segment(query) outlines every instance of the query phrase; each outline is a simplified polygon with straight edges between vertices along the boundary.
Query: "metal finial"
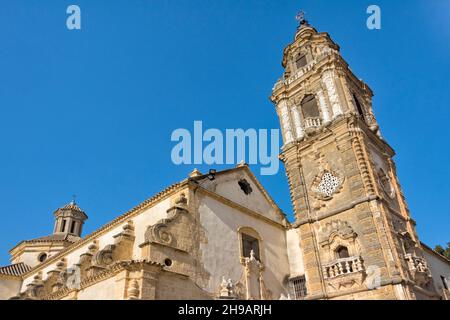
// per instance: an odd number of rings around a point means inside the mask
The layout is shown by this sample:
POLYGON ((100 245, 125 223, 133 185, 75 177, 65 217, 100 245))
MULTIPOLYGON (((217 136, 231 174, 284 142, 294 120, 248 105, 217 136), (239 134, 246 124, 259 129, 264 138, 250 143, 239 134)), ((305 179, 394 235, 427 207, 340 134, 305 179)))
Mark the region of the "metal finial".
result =
POLYGON ((74 195, 76 194, 72 195, 72 199, 71 204, 74 204, 72 205, 76 204, 76 195, 74 195))
POLYGON ((299 25, 303 25, 308 23, 306 19, 305 18, 306 12, 302 11, 299 11, 296 16, 295 18, 299 23, 299 25))

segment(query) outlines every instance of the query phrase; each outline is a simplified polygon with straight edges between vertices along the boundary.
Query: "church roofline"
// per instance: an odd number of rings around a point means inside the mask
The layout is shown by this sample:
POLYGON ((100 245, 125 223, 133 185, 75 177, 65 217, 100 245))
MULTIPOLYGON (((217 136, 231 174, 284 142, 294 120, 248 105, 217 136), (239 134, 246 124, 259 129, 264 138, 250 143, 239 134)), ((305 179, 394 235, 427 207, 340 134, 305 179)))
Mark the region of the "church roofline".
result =
MULTIPOLYGON (((290 223, 287 218, 286 214, 282 211, 273 199, 265 189, 256 177, 247 164, 243 163, 236 167, 219 171, 214 175, 222 175, 233 172, 242 170, 246 171, 249 176, 256 185, 261 191, 263 195, 266 199, 274 208, 277 213, 286 224, 286 227, 289 227, 290 223)), ((199 181, 205 179, 207 179, 209 174, 205 174, 197 177, 189 178, 189 180, 194 181, 199 181)), ((245 208, 251 210, 250 208, 245 208)))
POLYGON ((31 269, 31 267, 22 262, 18 263, 0 267, 0 275, 3 275, 16 277, 20 277, 31 269))
POLYGON ((450 265, 450 259, 449 259, 437 252, 427 245, 425 243, 421 242, 420 242, 422 247, 427 251, 432 254, 439 258, 441 260, 449 265, 450 265))
POLYGON ((180 182, 175 183, 164 189, 160 192, 151 197, 119 216, 109 222, 80 240, 65 248, 56 254, 48 258, 47 260, 31 269, 23 275, 25 277, 37 271, 38 271, 55 262, 62 257, 67 254, 88 243, 100 235, 107 232, 118 224, 124 222, 145 209, 170 196, 182 188, 188 186, 189 181, 186 179, 180 182))
MULTIPOLYGON (((40 270, 53 263, 65 255, 88 243, 100 235, 107 232, 118 224, 130 219, 143 210, 172 195, 182 188, 189 187, 192 183, 207 177, 207 175, 202 175, 197 177, 184 179, 180 182, 171 185, 155 195, 142 202, 128 211, 109 222, 80 240, 70 245, 40 264, 34 267, 23 275, 26 276, 40 270)), ((281 215, 286 224, 285 227, 289 227, 290 223, 287 219, 283 211, 279 208, 260 183, 246 164, 241 164, 236 167, 219 171, 215 175, 220 175, 239 170, 246 170, 250 177, 262 192, 267 199, 276 209, 277 213, 281 215)), ((11 252, 22 243, 26 243, 27 239, 9 251, 11 252)))

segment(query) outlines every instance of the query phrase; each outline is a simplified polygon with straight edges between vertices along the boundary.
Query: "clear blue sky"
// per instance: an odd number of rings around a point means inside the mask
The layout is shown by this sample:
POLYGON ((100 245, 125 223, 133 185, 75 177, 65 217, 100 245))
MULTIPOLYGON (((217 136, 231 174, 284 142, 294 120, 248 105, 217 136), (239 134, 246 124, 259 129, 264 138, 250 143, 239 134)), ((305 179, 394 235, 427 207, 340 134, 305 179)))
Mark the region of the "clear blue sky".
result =
MULTIPOLYGON (((449 139, 450 73, 450 0, 403 1, 343 1, 185 0, 45 1, 17 0, 2 2, 0 13, 0 147, 0 211, 2 224, 0 235, 0 264, 8 264, 8 250, 21 240, 50 234, 53 227, 53 211, 71 200, 72 194, 76 194, 79 204, 89 215, 84 234, 89 233, 168 185, 185 178, 194 166, 174 166, 171 161, 171 131, 179 127, 192 128, 194 120, 202 120, 207 128, 278 128, 278 120, 269 98, 273 85, 282 73, 281 61, 283 48, 292 40, 297 24, 294 18, 299 9, 305 10, 311 23, 320 31, 327 31, 341 47, 342 54, 356 74, 371 86, 375 93, 374 108, 384 136, 397 152, 396 161, 401 182, 421 239, 430 245, 450 241, 450 219, 448 205, 450 194, 449 139), (366 28, 366 7, 376 3, 382 8, 382 30, 373 32, 366 28), (66 7, 71 4, 80 5, 82 12, 82 31, 66 30, 66 7)), ((284 171, 282 167, 278 175, 260 177, 263 184, 282 209, 288 214, 292 211, 284 171)))

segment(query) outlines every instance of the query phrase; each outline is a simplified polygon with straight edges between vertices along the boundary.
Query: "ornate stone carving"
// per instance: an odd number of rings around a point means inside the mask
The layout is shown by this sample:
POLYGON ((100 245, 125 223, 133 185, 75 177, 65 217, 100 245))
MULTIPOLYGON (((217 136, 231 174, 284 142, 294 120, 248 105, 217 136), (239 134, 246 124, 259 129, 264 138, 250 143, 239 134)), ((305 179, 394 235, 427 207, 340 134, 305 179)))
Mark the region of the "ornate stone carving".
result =
POLYGON ((413 254, 406 254, 405 257, 410 273, 412 277, 418 285, 424 287, 430 282, 432 278, 431 273, 428 267, 427 260, 422 257, 417 256, 413 254))
POLYGON ((145 233, 145 238, 146 242, 154 242, 161 243, 167 245, 175 245, 175 240, 173 236, 169 230, 169 224, 177 218, 179 214, 187 211, 187 200, 183 192, 175 202, 173 207, 167 211, 168 215, 166 219, 162 219, 153 225, 148 227, 145 233))
POLYGON ((302 126, 301 116, 297 106, 295 105, 293 105, 291 109, 292 115, 296 133, 296 138, 299 139, 303 138, 304 136, 304 132, 302 126))
POLYGON ((335 118, 340 115, 343 114, 343 111, 340 104, 338 93, 335 82, 334 81, 334 72, 331 70, 325 70, 322 76, 322 80, 325 87, 328 93, 330 104, 331 102, 331 107, 333 114, 333 118, 335 118))
POLYGON ((394 199, 395 197, 395 190, 390 178, 389 177, 384 171, 384 170, 380 168, 380 169, 377 170, 377 176, 379 184, 381 188, 386 194, 389 198, 394 199))
POLYGON ((232 281, 231 279, 226 280, 226 279, 223 275, 222 281, 220 285, 219 295, 219 299, 235 299, 237 298, 235 292, 235 286, 232 281))
POLYGON ((346 221, 338 220, 334 220, 326 224, 322 227, 319 235, 319 241, 322 246, 332 246, 334 242, 338 241, 340 239, 344 240, 347 242, 353 242, 357 235, 353 230, 353 229, 346 221))
POLYGON ((317 175, 312 184, 312 190, 315 197, 320 200, 328 200, 332 199, 335 194, 339 193, 343 185, 344 177, 338 173, 330 170, 324 170, 319 174, 317 175))
POLYGON ((324 90, 319 90, 317 93, 317 95, 319 103, 320 108, 322 113, 323 119, 324 124, 328 124, 331 121, 328 109, 328 105, 325 98, 323 91, 324 90))
POLYGON ((266 299, 265 297, 266 295, 262 272, 264 271, 263 265, 256 259, 253 249, 250 252, 250 257, 245 257, 244 260, 245 280, 246 298, 248 300, 253 300, 266 299))
POLYGON ((365 274, 362 258, 359 256, 354 256, 348 258, 338 259, 330 263, 323 265, 323 272, 325 281, 330 288, 334 291, 344 290, 363 285, 365 274))
POLYGON ((45 295, 44 283, 42 280, 42 275, 40 272, 34 276, 33 280, 29 285, 28 283, 27 288, 25 294, 29 299, 39 299, 43 296, 45 295))
POLYGON ((113 252, 115 248, 115 244, 112 244, 105 246, 105 248, 99 251, 93 256, 92 261, 93 265, 96 266, 102 267, 106 267, 110 265, 114 262, 113 256, 113 252))
POLYGON ((289 113, 287 103, 288 102, 284 99, 279 102, 278 108, 279 106, 279 114, 282 127, 284 134, 284 139, 285 139, 284 143, 287 144, 293 141, 294 140, 293 135, 289 113))
POLYGON ((366 162, 367 157, 367 153, 365 149, 360 140, 360 135, 357 130, 353 130, 354 137, 352 140, 352 142, 358 165, 362 176, 364 185, 369 195, 375 195, 375 189, 372 177, 368 167, 367 160, 366 162))
POLYGON ((138 281, 135 279, 134 279, 129 282, 129 285, 127 290, 127 294, 128 300, 134 300, 139 299, 140 290, 139 287, 138 281))

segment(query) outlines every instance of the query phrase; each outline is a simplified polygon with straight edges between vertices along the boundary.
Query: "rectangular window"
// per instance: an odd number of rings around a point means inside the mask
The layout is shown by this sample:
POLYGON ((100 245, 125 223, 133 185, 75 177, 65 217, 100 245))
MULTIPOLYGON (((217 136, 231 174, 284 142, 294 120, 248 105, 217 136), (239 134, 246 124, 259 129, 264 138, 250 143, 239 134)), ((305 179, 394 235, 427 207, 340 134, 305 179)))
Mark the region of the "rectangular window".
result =
POLYGON ((76 223, 77 222, 73 221, 72 220, 70 233, 74 234, 75 230, 76 223))
POLYGON ((441 278, 443 285, 446 290, 449 290, 448 287, 447 281, 445 277, 443 276, 441 276, 441 278))
POLYGON ((62 220, 61 232, 64 232, 65 231, 66 221, 67 220, 62 220))
POLYGON ((301 68, 307 65, 307 60, 305 55, 304 55, 297 57, 296 64, 297 68, 301 68))
POLYGON ((290 279, 291 289, 293 295, 295 300, 304 300, 307 295, 306 279, 305 276, 301 276, 294 278, 290 279))
POLYGON ((259 243, 258 239, 255 238, 246 234, 242 234, 242 246, 243 256, 246 257, 250 257, 250 253, 252 249, 253 250, 255 257, 259 262, 260 260, 259 243))

